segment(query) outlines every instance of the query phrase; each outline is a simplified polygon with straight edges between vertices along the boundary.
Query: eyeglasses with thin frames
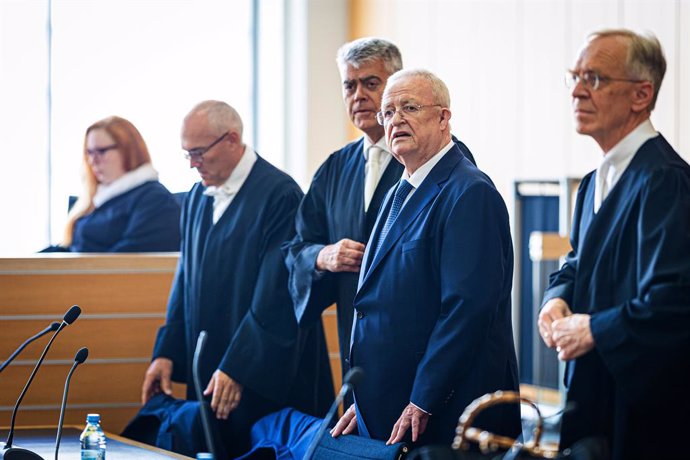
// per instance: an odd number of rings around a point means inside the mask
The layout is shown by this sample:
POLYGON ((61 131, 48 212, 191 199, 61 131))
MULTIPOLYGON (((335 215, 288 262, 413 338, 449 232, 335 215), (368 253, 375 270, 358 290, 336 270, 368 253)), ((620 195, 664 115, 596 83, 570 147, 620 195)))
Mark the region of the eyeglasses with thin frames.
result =
POLYGON ((390 122, 397 112, 404 118, 407 116, 416 117, 420 113, 422 109, 429 107, 444 107, 439 104, 422 105, 418 104, 407 103, 398 108, 392 107, 388 107, 376 113, 377 122, 382 126, 390 122))
POLYGON ((202 161, 204 155, 216 145, 219 143, 229 135, 229 132, 225 132, 225 133, 211 143, 211 144, 206 147, 197 148, 187 151, 183 151, 183 154, 186 160, 202 161))
POLYGON ((599 75, 598 73, 590 71, 586 71, 580 74, 572 71, 567 71, 565 74, 565 84, 567 88, 571 89, 575 87, 578 83, 582 82, 584 87, 592 90, 596 90, 604 83, 611 81, 617 81, 633 83, 639 83, 647 80, 617 78, 599 75))
POLYGON ((87 154, 91 157, 93 157, 97 155, 99 156, 103 156, 104 155, 109 151, 117 148, 119 146, 116 144, 112 144, 112 145, 101 147, 90 149, 87 148, 87 154))

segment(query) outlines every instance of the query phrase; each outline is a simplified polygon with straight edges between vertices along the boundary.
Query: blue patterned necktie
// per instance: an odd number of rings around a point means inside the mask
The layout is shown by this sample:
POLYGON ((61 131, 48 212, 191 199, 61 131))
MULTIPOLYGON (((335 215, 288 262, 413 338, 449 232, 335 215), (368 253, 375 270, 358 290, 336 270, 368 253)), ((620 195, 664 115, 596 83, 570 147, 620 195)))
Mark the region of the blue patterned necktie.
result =
POLYGON ((375 252, 374 253, 374 257, 377 255, 380 248, 394 222, 398 216, 405 200, 409 193, 414 187, 407 181, 403 179, 399 184, 396 190, 390 210, 384 225, 379 235, 375 252))

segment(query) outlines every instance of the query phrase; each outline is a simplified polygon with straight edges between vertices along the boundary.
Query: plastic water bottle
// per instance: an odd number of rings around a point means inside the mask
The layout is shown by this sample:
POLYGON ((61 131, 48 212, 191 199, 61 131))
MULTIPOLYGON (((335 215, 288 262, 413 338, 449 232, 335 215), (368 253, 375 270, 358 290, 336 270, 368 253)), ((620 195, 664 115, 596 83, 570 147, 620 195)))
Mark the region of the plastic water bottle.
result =
POLYGON ((80 436, 81 450, 81 460, 105 460, 106 456, 106 437, 100 425, 100 414, 88 414, 86 419, 87 423, 85 428, 80 436))

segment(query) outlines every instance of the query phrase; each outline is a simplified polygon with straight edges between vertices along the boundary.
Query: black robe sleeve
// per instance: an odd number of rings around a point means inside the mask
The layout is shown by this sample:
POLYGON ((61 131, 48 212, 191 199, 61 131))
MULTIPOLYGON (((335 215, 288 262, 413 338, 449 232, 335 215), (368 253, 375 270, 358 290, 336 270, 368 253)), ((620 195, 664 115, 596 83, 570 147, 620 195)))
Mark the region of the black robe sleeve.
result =
POLYGON ((280 245, 294 234, 294 216, 301 197, 301 191, 296 187, 287 189, 270 203, 270 208, 266 214, 268 217, 262 225, 262 245, 260 255, 260 266, 256 284, 253 288, 253 292, 251 305, 239 326, 218 367, 237 381, 270 399, 281 402, 286 398, 291 386, 285 382, 293 382, 299 360, 299 331, 287 289, 287 274, 280 245), (282 377, 278 379, 267 378, 267 369, 271 369, 271 374, 282 377))

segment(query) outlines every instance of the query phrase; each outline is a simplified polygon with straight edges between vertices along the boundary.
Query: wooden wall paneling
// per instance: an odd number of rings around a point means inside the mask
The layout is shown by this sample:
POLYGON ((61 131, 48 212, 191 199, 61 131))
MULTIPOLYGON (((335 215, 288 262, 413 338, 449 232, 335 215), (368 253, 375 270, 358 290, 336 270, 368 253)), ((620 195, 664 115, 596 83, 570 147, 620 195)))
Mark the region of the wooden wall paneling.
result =
MULTIPOLYGON (((114 315, 110 318, 81 317, 74 323, 63 330, 53 344, 47 357, 48 360, 72 360, 77 350, 82 347, 89 347, 89 360, 115 358, 150 358, 157 331, 165 322, 164 313, 156 313, 157 317, 129 318, 125 316, 114 315)), ((8 357, 20 343, 50 324, 50 320, 17 320, 13 321, 3 320, 0 316, 0 326, 3 331, 0 346, 0 357, 8 357)), ((20 360, 34 360, 38 358, 50 338, 50 333, 28 346, 19 357, 20 360)))
POLYGON ((5 275, 0 277, 0 303, 3 307, 3 315, 23 315, 28 308, 35 314, 48 315, 57 315, 60 319, 71 305, 78 304, 82 309, 82 314, 117 312, 145 312, 160 311, 165 308, 172 279, 170 273, 88 274, 57 273, 59 274, 31 274, 5 275))
POLYGON ((341 385, 342 379, 339 344, 338 339, 337 321, 336 310, 336 306, 333 305, 322 313, 322 319, 329 355, 329 360, 335 391, 338 391, 341 385))
MULTIPOLYGON (((89 358, 75 373, 70 389, 68 423, 83 424, 86 412, 100 412, 107 430, 119 432, 130 417, 138 410, 144 373, 148 366, 157 329, 164 322, 168 294, 178 259, 178 254, 124 255, 42 255, 25 258, 0 258, 0 329, 4 335, 0 347, 0 356, 6 357, 24 340, 54 321, 60 320, 70 304, 80 304, 83 313, 78 320, 60 333, 23 402, 18 421, 20 425, 54 425, 57 420, 64 381, 77 350, 85 345, 90 349, 89 358)), ((8 424, 15 401, 49 337, 47 336, 30 345, 2 374, 2 391, 0 395, 0 425, 8 424)), ((184 385, 175 385, 175 395, 184 397, 184 385)))

